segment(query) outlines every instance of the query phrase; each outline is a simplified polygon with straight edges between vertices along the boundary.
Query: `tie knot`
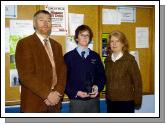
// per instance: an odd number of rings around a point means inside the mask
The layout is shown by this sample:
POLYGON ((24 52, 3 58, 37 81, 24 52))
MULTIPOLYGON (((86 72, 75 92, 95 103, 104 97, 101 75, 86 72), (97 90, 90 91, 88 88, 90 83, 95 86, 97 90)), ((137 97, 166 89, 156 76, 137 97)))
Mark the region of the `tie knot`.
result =
POLYGON ((82 51, 81 54, 82 58, 85 59, 84 54, 85 56, 85 51, 82 51))
POLYGON ((48 42, 48 39, 46 39, 42 40, 46 43, 48 42))

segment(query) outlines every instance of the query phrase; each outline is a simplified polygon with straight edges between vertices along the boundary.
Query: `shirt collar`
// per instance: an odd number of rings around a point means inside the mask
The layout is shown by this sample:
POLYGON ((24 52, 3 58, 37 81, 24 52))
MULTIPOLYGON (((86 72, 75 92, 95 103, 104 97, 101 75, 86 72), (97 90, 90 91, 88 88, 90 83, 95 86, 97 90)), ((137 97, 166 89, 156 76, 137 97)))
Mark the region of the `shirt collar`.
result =
POLYGON ((114 62, 119 59, 123 56, 123 53, 121 52, 116 55, 113 53, 112 52, 111 58, 113 62, 114 62))
POLYGON ((83 46, 78 45, 77 48, 78 52, 82 53, 80 52, 85 51, 86 53, 89 52, 89 48, 88 47, 86 48, 81 47, 83 46))
POLYGON ((40 34, 36 32, 36 34, 44 46, 44 41, 42 40, 47 39, 49 42, 49 37, 45 38, 40 34))
POLYGON ((84 51, 85 51, 85 56, 89 55, 90 50, 89 50, 88 46, 87 48, 84 48, 78 44, 77 48, 76 49, 81 56, 81 52, 84 51))

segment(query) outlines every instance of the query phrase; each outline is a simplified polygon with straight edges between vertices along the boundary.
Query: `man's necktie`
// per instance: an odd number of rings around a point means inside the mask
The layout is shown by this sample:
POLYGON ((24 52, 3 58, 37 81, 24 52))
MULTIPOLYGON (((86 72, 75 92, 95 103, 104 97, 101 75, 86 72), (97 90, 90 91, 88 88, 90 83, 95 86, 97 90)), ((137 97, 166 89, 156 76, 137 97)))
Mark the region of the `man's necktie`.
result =
POLYGON ((42 40, 44 41, 44 46, 46 51, 48 55, 52 65, 53 75, 52 83, 51 90, 54 89, 54 88, 57 83, 57 79, 56 68, 54 60, 53 54, 51 50, 51 47, 49 45, 49 41, 46 39, 42 40))
POLYGON ((84 60, 85 58, 85 51, 82 51, 81 54, 82 59, 84 60))

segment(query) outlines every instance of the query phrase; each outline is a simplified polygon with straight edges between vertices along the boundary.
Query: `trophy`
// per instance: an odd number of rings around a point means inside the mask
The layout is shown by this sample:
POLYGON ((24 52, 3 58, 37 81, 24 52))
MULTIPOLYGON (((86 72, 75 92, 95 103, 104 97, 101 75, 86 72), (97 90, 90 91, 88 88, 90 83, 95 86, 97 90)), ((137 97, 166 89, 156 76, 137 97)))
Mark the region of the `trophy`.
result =
POLYGON ((92 93, 93 89, 92 91, 92 87, 94 83, 94 77, 92 73, 86 73, 85 76, 86 76, 84 81, 85 89, 88 94, 92 93))

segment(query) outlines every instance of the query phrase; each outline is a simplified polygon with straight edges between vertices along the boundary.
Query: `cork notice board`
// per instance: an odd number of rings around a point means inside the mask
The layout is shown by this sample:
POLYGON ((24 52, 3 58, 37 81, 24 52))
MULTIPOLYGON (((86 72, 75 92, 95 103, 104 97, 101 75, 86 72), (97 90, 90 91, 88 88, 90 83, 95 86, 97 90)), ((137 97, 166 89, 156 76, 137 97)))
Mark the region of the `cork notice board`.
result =
MULTIPOLYGON (((139 52, 139 56, 140 68, 142 76, 143 82, 143 94, 153 94, 154 92, 154 38, 154 6, 137 6, 136 9, 136 22, 132 23, 123 22, 119 25, 103 25, 102 22, 102 9, 104 8, 113 9, 117 8, 115 6, 111 6, 91 5, 69 5, 68 8, 68 12, 71 13, 84 14, 84 24, 90 26, 93 31, 94 35, 93 40, 94 41, 93 46, 93 50, 100 54, 101 58, 102 56, 102 33, 109 33, 113 30, 119 30, 125 33, 129 41, 130 46, 130 50, 134 50, 133 51, 137 50, 139 52), (149 29, 149 48, 136 48, 135 43, 135 28, 138 27, 148 27, 149 29)), ((9 53, 5 53, 5 97, 6 105, 10 105, 19 104, 20 100, 20 87, 10 87, 10 57, 9 53)), ((36 11, 40 9, 44 9, 44 6, 34 5, 20 5, 18 6, 17 7, 17 16, 16 20, 32 20, 33 15, 36 11)), ((63 49, 63 53, 65 53, 65 41, 66 37, 64 36, 50 36, 61 44, 63 49)), ((10 27, 10 18, 5 18, 5 27, 10 27)))

